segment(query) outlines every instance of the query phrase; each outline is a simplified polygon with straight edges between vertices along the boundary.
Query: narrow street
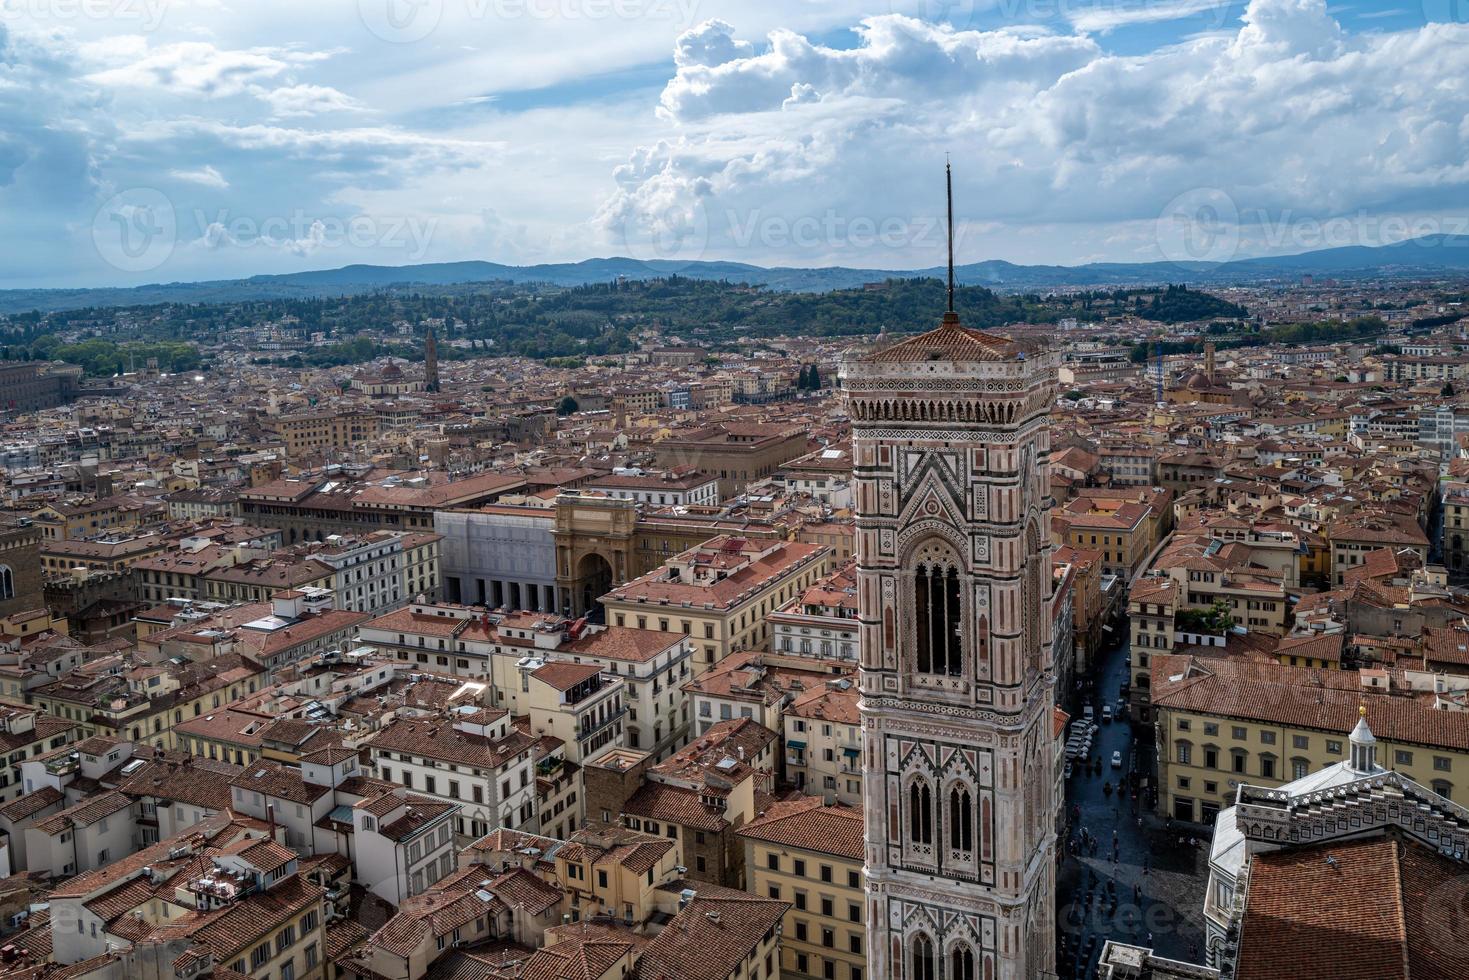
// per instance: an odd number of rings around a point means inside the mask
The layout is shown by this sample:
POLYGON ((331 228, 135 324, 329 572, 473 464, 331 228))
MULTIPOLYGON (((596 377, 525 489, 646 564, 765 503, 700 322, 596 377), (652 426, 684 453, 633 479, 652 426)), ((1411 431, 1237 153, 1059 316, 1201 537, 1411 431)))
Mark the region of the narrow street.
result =
POLYGON ((1128 676, 1128 645, 1120 636, 1113 647, 1102 654, 1087 702, 1094 705, 1097 726, 1087 767, 1079 759, 1065 785, 1070 834, 1058 876, 1058 973, 1063 978, 1092 978, 1097 958, 1107 938, 1153 947, 1160 955, 1197 960, 1202 947, 1203 903, 1207 873, 1207 841, 1181 841, 1128 790, 1129 773, 1153 779, 1151 731, 1141 728, 1135 731, 1122 715, 1119 690, 1128 676), (1115 717, 1109 724, 1102 721, 1102 706, 1110 703, 1115 717), (1121 753, 1121 768, 1112 768, 1113 752, 1121 753), (1083 829, 1091 836, 1092 845, 1081 844, 1083 829))

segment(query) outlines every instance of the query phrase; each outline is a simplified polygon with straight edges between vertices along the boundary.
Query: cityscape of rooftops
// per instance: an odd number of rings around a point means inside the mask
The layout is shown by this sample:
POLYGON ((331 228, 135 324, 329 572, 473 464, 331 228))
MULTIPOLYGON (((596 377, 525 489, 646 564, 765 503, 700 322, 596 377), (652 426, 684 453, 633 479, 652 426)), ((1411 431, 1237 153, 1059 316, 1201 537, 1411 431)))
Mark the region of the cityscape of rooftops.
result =
POLYGON ((0 766, 0 980, 1458 980, 1469 975, 1469 209, 1469 10, 1453 0, 1004 0, 257 0, 0 0, 0 766))

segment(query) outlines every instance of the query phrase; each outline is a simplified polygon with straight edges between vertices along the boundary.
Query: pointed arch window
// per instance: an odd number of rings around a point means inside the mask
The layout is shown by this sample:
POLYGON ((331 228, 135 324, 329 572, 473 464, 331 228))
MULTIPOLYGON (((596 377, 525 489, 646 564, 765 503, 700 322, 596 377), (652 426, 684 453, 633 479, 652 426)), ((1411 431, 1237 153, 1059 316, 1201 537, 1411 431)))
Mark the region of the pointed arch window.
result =
POLYGON ((960 578, 957 568, 936 564, 919 566, 914 579, 914 608, 916 621, 917 669, 919 673, 958 676, 962 673, 962 627, 960 578))
POLYGON ((909 795, 910 817, 910 832, 915 844, 933 845, 933 807, 932 792, 927 782, 920 779, 910 784, 909 795))
POLYGON ((950 971, 948 980, 975 980, 975 960, 973 950, 968 944, 962 943, 954 946, 950 955, 950 971))
POLYGON ((951 790, 949 802, 950 808, 949 818, 950 848, 955 851, 969 852, 973 850, 974 831, 973 824, 974 817, 972 797, 967 787, 957 786, 951 790))
MULTIPOLYGON (((1022 599, 1024 614, 1023 632, 1024 640, 1024 661, 1027 671, 1039 671, 1042 667, 1041 634, 1042 617, 1047 613, 1043 606, 1049 594, 1043 578, 1042 545, 1035 521, 1029 521, 1026 528, 1024 577, 1022 583, 1022 599)), ((1028 464, 1029 450, 1027 446, 1026 456, 1028 464)))
POLYGON ((911 973, 912 980, 936 980, 936 963, 933 943, 925 933, 917 933, 913 939, 911 951, 912 968, 911 973))

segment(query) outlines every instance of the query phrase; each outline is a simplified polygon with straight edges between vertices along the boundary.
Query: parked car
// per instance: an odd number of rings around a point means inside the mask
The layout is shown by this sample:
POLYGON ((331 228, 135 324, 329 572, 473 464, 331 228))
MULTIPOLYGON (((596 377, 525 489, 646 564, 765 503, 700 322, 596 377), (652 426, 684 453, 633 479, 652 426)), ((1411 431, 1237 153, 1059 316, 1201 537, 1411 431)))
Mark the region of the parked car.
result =
POLYGON ((1122 769, 1122 752, 1119 750, 1113 752, 1111 759, 1111 766, 1115 769, 1122 769))

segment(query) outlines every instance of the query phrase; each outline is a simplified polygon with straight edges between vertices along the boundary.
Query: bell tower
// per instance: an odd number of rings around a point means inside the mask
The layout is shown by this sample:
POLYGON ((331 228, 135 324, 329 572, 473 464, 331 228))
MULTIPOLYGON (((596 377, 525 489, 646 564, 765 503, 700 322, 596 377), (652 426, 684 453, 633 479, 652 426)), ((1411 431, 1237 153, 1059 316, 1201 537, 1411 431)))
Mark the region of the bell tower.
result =
POLYGON ((853 428, 861 665, 860 682, 864 761, 865 859, 870 976, 908 980, 1031 980, 1054 972, 1056 775, 1054 755, 1048 464, 1050 407, 1055 393, 1056 355, 963 326, 954 308, 951 248, 949 308, 937 328, 894 345, 847 359, 840 372, 853 428))
POLYGON ((434 328, 431 324, 427 329, 424 352, 425 374, 425 392, 440 392, 440 385, 438 367, 437 342, 434 328))

